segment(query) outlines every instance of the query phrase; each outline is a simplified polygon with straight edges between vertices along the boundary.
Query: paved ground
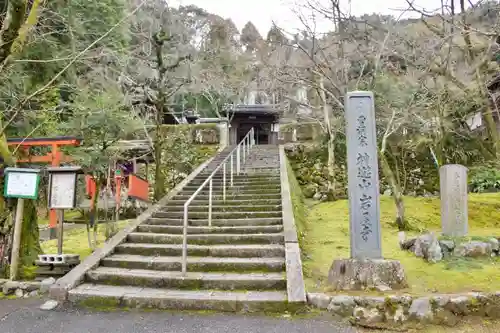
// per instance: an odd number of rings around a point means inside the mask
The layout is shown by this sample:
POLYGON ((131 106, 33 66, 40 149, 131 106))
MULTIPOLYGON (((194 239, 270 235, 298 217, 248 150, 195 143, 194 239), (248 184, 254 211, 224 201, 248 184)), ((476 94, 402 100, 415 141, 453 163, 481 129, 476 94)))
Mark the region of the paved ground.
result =
POLYGON ((132 333, 269 333, 356 333, 355 329, 332 320, 320 319, 294 319, 233 315, 216 315, 183 313, 126 311, 128 312, 95 312, 74 309, 54 311, 42 311, 37 308, 42 302, 38 300, 0 300, 0 332, 5 333, 98 333, 109 332, 132 333))

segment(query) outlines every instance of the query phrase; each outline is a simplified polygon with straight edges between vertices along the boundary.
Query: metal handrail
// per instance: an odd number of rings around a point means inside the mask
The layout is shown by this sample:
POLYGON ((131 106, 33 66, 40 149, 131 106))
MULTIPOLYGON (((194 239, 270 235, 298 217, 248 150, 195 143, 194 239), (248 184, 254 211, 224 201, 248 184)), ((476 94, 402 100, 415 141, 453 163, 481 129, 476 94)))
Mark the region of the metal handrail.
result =
POLYGON ((198 188, 184 204, 183 238, 182 257, 182 274, 185 275, 187 271, 187 241, 188 219, 188 212, 189 206, 199 193, 204 189, 207 184, 209 184, 209 191, 208 224, 210 228, 212 225, 212 196, 213 178, 215 175, 222 167, 223 171, 223 200, 225 203, 226 197, 226 164, 229 158, 231 162, 230 171, 230 186, 233 187, 234 161, 234 154, 236 154, 236 171, 239 176, 240 172, 241 166, 241 161, 245 161, 250 152, 250 148, 255 144, 254 132, 254 128, 251 128, 249 132, 245 136, 229 154, 224 159, 198 188))

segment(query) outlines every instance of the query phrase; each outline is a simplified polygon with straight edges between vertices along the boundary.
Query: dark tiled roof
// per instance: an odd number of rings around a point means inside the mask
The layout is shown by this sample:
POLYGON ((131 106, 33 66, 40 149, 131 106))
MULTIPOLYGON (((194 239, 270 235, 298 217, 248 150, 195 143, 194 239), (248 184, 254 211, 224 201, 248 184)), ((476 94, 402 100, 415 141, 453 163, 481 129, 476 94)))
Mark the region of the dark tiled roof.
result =
POLYGON ((280 110, 279 105, 275 104, 254 104, 250 105, 242 104, 235 105, 231 105, 227 106, 226 111, 237 113, 242 113, 263 114, 279 114, 280 110))

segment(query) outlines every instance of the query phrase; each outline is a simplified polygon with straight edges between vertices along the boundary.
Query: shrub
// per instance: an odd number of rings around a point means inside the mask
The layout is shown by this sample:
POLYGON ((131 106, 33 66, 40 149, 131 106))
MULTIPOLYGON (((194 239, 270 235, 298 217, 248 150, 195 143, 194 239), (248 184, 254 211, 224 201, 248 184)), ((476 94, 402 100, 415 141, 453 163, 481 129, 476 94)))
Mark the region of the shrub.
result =
POLYGON ((498 192, 500 189, 500 169, 495 166, 488 165, 486 166, 482 166, 471 168, 469 185, 470 191, 475 193, 494 192, 498 192))

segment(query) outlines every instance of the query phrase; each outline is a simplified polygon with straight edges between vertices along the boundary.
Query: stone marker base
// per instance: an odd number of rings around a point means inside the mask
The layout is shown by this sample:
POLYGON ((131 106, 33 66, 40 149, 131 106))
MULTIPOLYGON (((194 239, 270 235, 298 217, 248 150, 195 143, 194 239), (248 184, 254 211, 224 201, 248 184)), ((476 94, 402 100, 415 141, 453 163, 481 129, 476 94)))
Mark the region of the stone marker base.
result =
POLYGON ((375 259, 341 259, 334 261, 330 269, 328 278, 329 284, 333 286, 335 290, 360 290, 373 289, 381 291, 387 291, 393 289, 401 289, 407 287, 405 272, 400 262, 395 260, 375 259))

